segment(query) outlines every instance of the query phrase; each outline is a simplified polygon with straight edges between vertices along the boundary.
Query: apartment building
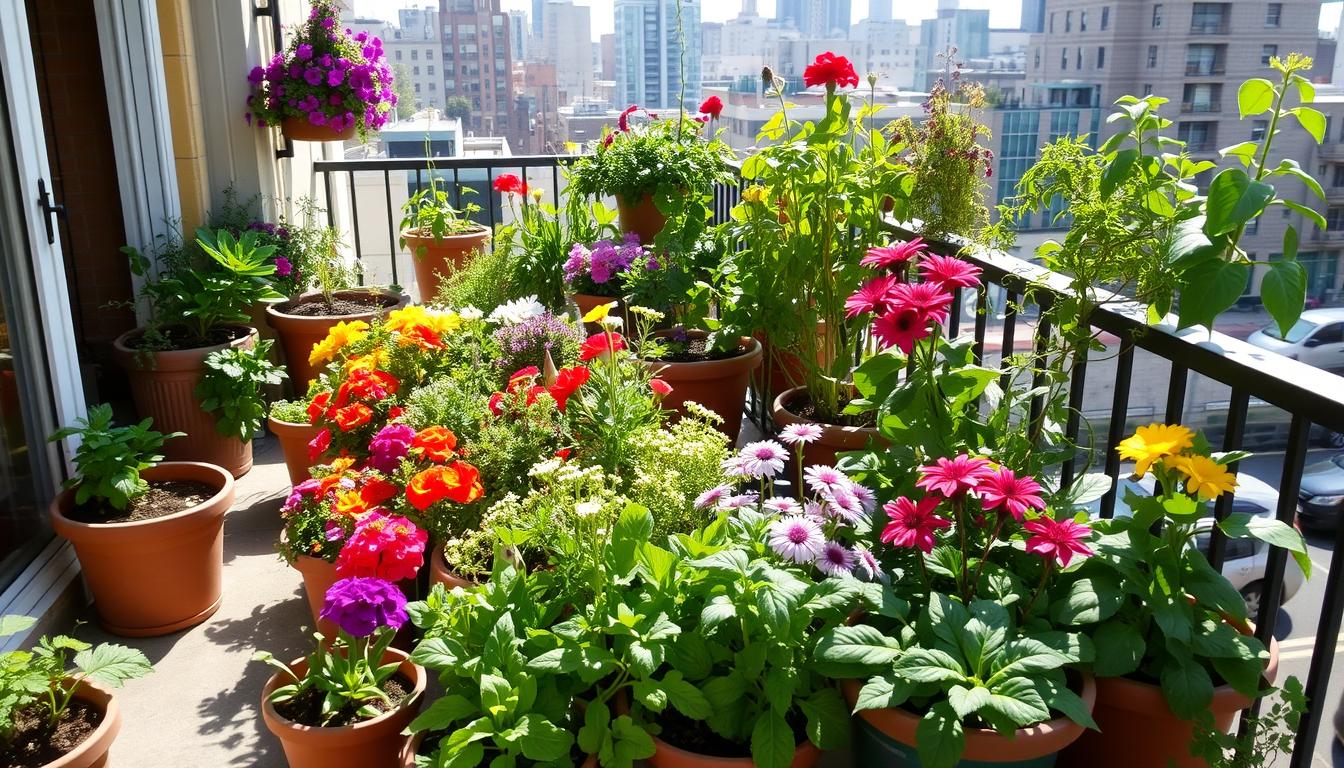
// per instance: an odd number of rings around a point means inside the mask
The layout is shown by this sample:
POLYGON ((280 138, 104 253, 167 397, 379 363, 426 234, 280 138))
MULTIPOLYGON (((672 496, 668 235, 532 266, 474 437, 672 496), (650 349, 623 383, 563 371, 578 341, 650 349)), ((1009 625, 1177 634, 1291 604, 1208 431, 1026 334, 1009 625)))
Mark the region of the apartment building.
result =
POLYGON ((441 58, 444 69, 443 86, 445 98, 462 95, 472 102, 473 112, 468 121, 468 130, 481 135, 506 135, 518 126, 515 120, 515 101, 512 86, 512 56, 509 31, 510 16, 501 10, 500 0, 440 0, 439 14, 442 26, 441 45, 441 58))
POLYGON ((585 5, 577 5, 571 0, 549 0, 545 6, 546 19, 544 25, 546 32, 543 47, 545 60, 555 66, 558 91, 558 106, 568 105, 578 99, 592 95, 594 72, 592 57, 590 8, 585 5))
POLYGON ((443 84, 445 74, 442 62, 443 49, 439 37, 438 8, 403 8, 398 11, 398 25, 385 27, 380 33, 386 54, 394 66, 400 66, 402 72, 409 74, 417 108, 441 108, 445 105, 443 84))
POLYGON ((702 80, 701 59, 701 0, 614 0, 616 94, 618 102, 662 109, 678 107, 683 90, 686 105, 692 110, 699 101, 702 80), (685 47, 684 61, 682 54, 683 42, 685 47))

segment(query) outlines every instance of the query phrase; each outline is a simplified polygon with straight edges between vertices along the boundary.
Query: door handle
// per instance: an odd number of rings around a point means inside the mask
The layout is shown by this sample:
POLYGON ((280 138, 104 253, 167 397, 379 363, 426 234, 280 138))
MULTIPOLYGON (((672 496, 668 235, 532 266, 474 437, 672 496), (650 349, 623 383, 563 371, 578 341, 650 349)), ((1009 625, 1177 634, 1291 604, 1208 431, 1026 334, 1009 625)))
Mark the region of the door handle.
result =
POLYGON ((52 215, 64 216, 66 212, 65 206, 61 204, 52 204, 50 195, 46 187, 45 179, 38 178, 39 202, 44 214, 44 224, 49 245, 55 243, 55 232, 52 215))

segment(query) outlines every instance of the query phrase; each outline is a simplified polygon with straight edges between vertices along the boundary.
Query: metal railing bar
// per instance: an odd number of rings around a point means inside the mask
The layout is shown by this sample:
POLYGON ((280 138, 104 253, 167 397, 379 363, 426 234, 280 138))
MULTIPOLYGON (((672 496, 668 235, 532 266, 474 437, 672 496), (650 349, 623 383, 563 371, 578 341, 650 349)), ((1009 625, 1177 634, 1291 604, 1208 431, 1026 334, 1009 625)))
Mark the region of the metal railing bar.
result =
MULTIPOLYGON (((1075 353, 1070 384, 1065 431, 1065 438, 1070 444, 1077 445, 1081 424, 1083 400, 1085 394, 1088 359, 1088 349, 1084 345, 1075 353)), ((1075 478, 1078 451, 1074 450, 1066 460, 1061 469, 1060 490, 1069 487, 1075 478)))
POLYGON ((954 339, 958 336, 960 329, 960 318, 962 310, 962 299, 963 289, 958 289, 953 291, 953 300, 950 309, 950 313, 947 328, 947 335, 949 339, 954 339))
MULTIPOLYGON (((1053 297, 1049 294, 1044 294, 1038 300, 1039 314, 1037 326, 1034 335, 1032 389, 1038 389, 1044 386, 1047 371, 1045 360, 1049 350, 1052 325, 1049 310, 1053 303, 1053 297)), ((1045 394, 1037 394, 1032 398, 1028 423, 1033 433, 1039 434, 1040 420, 1044 418, 1045 394)))
POLYGON ((1177 362, 1171 361, 1165 413, 1165 424, 1179 424, 1183 422, 1185 401, 1189 377, 1189 369, 1177 362))
POLYGON ((974 329, 973 358, 977 365, 983 365, 985 340, 987 333, 987 325, 989 312, 988 289, 988 283, 982 283, 976 290, 975 312, 976 316, 974 329))
POLYGON ((1102 518, 1113 518, 1119 485, 1120 458, 1116 448, 1123 438, 1126 427, 1130 390, 1132 380, 1135 346, 1131 340, 1123 339, 1121 345, 1121 349, 1117 360, 1116 379, 1105 452, 1105 472, 1112 480, 1111 486, 1102 499, 1100 511, 1102 518))
MULTIPOLYGON (((1311 423, 1303 414, 1295 413, 1292 418, 1288 442, 1283 461, 1276 515, 1279 520, 1291 526, 1296 514, 1301 475, 1304 468, 1311 423)), ((1278 547, 1271 547, 1267 562, 1265 581, 1256 630, 1257 636, 1267 644, 1273 635, 1282 601, 1282 590, 1287 551, 1278 547)))
MULTIPOLYGON (((1242 446, 1243 442, 1249 396, 1246 392, 1235 389, 1231 393, 1222 448, 1224 452, 1235 450, 1242 446)), ((1210 537, 1209 561, 1214 568, 1221 572, 1225 561, 1226 549, 1226 535, 1215 525, 1210 537)), ((1214 504, 1214 516, 1217 521, 1223 521, 1231 512, 1234 494, 1221 494, 1214 504)), ((1234 462, 1226 468, 1236 476, 1239 462, 1234 462)), ((1169 418, 1167 423, 1177 423, 1169 418)))
POLYGON ((339 171, 386 170, 401 170, 406 171, 422 169, 431 161, 437 168, 449 168, 490 170, 502 167, 554 167, 571 164, 577 157, 550 155, 533 155, 529 156, 478 157, 447 158, 443 157, 342 159, 338 160, 316 160, 313 164, 314 172, 323 173, 339 171))
POLYGON ((389 252, 390 256, 392 281, 393 285, 399 285, 398 267, 397 263, 398 249, 397 244, 398 224, 394 221, 390 183, 390 171, 384 169, 383 174, 385 189, 386 212, 389 232, 389 252))
POLYGON ((331 178, 329 174, 324 174, 323 181, 327 213, 328 226, 334 229, 336 225, 331 182, 331 178))
POLYGON ((1009 386, 1012 373, 1007 370, 1008 359, 1013 353, 1015 342, 1017 307, 1020 297, 1015 291, 1008 290, 1005 285, 1005 311, 1001 338, 999 368, 1004 371, 1000 378, 1000 384, 1006 390, 1009 386))
MULTIPOLYGON (((1322 721, 1329 705, 1324 699, 1330 680, 1335 658, 1334 649, 1341 631, 1341 616, 1344 611, 1344 568, 1334 567, 1326 575, 1327 580, 1322 602, 1322 610, 1315 639, 1315 643, 1304 688, 1308 709, 1299 725, 1290 762, 1290 768, 1309 768, 1313 763, 1313 754, 1322 721)), ((1336 529, 1334 552, 1344 552, 1344 524, 1336 529)))
POLYGON ((355 203, 357 197, 354 172, 349 172, 348 177, 348 185, 351 203, 351 217, 355 256, 356 260, 361 267, 358 271, 358 284, 362 287, 365 283, 365 272, 363 268, 363 260, 358 207, 355 203))

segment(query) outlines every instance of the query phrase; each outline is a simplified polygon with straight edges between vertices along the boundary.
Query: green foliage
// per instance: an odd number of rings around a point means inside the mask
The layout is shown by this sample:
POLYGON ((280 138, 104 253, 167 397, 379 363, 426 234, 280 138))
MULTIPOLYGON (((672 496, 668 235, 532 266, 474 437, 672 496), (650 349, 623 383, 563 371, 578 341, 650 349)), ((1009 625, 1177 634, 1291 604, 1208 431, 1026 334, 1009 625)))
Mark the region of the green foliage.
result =
POLYGON ((323 724, 329 723, 340 714, 353 710, 354 714, 366 719, 379 716, 382 712, 373 702, 389 703, 389 698, 382 688, 398 669, 399 663, 395 661, 384 664, 381 660, 397 633, 389 626, 380 626, 368 638, 354 638, 341 629, 329 646, 319 633, 314 633, 317 643, 314 651, 306 658, 308 665, 306 673, 301 677, 286 664, 274 658, 272 654, 263 651, 255 652, 253 660, 263 662, 277 669, 291 681, 276 688, 267 699, 273 704, 281 704, 312 689, 322 695, 320 715, 323 724))
POLYGON ((393 89, 397 99, 395 110, 397 119, 402 120, 411 118, 417 110, 417 99, 414 89, 414 81, 410 67, 404 63, 396 63, 392 65, 393 75, 393 89))
POLYGON ((563 266, 573 243, 590 243, 609 235, 614 236, 615 213, 598 201, 589 202, 580 194, 568 194, 563 209, 541 202, 535 189, 531 196, 523 198, 522 207, 513 223, 502 228, 498 248, 507 252, 508 281, 513 291, 511 298, 533 295, 547 307, 558 309, 565 306, 566 289, 563 266))
MULTIPOLYGON (((461 208, 454 207, 449 191, 443 187, 444 183, 431 162, 426 166, 430 184, 421 187, 410 196, 402 208, 403 217, 400 224, 401 235, 399 242, 402 249, 407 247, 405 234, 441 241, 444 237, 478 232, 485 228, 470 219, 481 208, 474 203, 469 203, 461 208)), ((459 187, 458 196, 475 192, 471 188, 459 187)), ((422 259, 424 246, 411 255, 422 259)))
POLYGON ((623 494, 632 501, 649 509, 655 520, 654 537, 659 540, 676 533, 689 533, 704 522, 704 512, 695 509, 694 501, 701 492, 725 483, 722 464, 730 455, 728 438, 715 426, 722 420, 716 413, 691 405, 692 413, 658 429, 645 431, 629 436, 633 450, 628 471, 622 474, 628 480, 623 494))
POLYGON ((464 443, 475 445, 479 442, 479 434, 488 411, 485 397, 457 379, 449 376, 440 376, 409 393, 404 405, 403 421, 418 430, 433 426, 442 426, 448 428, 464 443))
POLYGON ((444 115, 449 118, 456 118, 466 125, 473 112, 472 102, 467 98, 463 96, 453 96, 446 99, 444 110, 444 115))
POLYGON ((205 369, 195 391, 202 409, 209 413, 216 413, 216 428, 221 435, 236 437, 244 442, 252 440, 260 432, 266 416, 266 405, 263 387, 280 384, 288 375, 285 370, 271 362, 269 355, 274 341, 262 338, 251 348, 229 346, 211 353, 204 361, 205 369))
POLYGON ((1265 695, 1278 694, 1272 704, 1257 717, 1251 719, 1243 713, 1242 726, 1237 733, 1229 734, 1214 726, 1209 712, 1202 713, 1197 724, 1191 748, 1192 755, 1201 758, 1211 768, 1266 768, 1278 764, 1278 757, 1292 754, 1302 716, 1308 707, 1301 682, 1294 676, 1290 676, 1281 687, 1265 695))
POLYGON ((517 297, 518 292, 512 287, 509 274, 511 256, 500 241, 499 247, 480 249, 469 256, 466 264, 451 269, 441 282, 435 304, 461 309, 466 307, 491 308, 517 297))
MULTIPOLYGON (((326 212, 310 196, 293 200, 294 216, 281 215, 275 224, 262 220, 259 194, 241 202, 233 186, 228 186, 223 192, 224 201, 210 219, 210 229, 227 230, 235 237, 241 237, 244 232, 254 231, 259 246, 274 246, 272 259, 277 265, 277 272, 270 277, 272 287, 282 295, 294 297, 316 286, 329 300, 333 290, 355 287, 360 271, 358 263, 346 261, 340 253, 341 236, 338 230, 322 225, 326 212), (288 274, 280 274, 279 264, 282 258, 289 264, 288 274)), ((287 201, 278 199, 273 201, 277 208, 283 208, 287 201)))
MULTIPOLYGON (((92 645, 68 636, 43 637, 33 649, 0 653, 0 743, 9 743, 15 735, 16 717, 24 710, 35 707, 44 713, 45 728, 55 730, 80 683, 86 680, 114 688, 120 688, 125 681, 145 676, 153 670, 149 660, 138 650, 115 644, 92 645), (72 653, 74 669, 70 669, 72 653)), ((9 615, 0 618, 0 637, 11 636, 28 630, 37 622, 32 617, 9 615)))
POLYGON ((93 499, 118 510, 124 510, 130 502, 146 493, 149 485, 139 476, 142 471, 154 466, 163 459, 161 451, 165 439, 184 435, 176 432, 166 436, 151 429, 152 420, 148 418, 136 425, 120 427, 114 425, 111 405, 101 404, 90 407, 86 417, 76 419, 76 426, 61 428, 48 439, 55 441, 78 436, 80 441, 73 460, 77 474, 65 483, 66 488, 76 488, 75 503, 82 506, 93 499))
POLYGON ((298 400, 278 400, 270 404, 269 417, 277 421, 294 424, 309 424, 309 417, 306 410, 306 403, 298 400))
POLYGON ((700 124, 692 120, 660 119, 637 111, 626 114, 627 129, 605 134, 589 154, 582 155, 572 166, 569 179, 571 193, 591 197, 617 197, 632 205, 651 195, 699 197, 710 193, 716 182, 727 179, 727 162, 731 153, 721 141, 700 137, 700 124))

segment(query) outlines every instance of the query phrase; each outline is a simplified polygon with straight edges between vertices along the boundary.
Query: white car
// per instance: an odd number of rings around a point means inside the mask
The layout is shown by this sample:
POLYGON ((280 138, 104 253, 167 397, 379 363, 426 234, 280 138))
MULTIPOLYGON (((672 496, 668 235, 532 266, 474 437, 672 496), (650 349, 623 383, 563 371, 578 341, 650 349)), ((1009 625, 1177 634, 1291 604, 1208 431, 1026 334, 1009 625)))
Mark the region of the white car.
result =
MULTIPOLYGON (((1222 573, 1241 594, 1246 601, 1248 612, 1252 617, 1257 616, 1264 590, 1270 546, 1256 539, 1227 539, 1222 573)), ((1237 476, 1237 487, 1230 512, 1272 517, 1277 512, 1278 492, 1263 481, 1242 473, 1237 476)), ((1131 516, 1132 512, 1124 500, 1126 489, 1140 495, 1151 495, 1153 487, 1153 477, 1149 475, 1140 481, 1122 476, 1114 510, 1115 517, 1131 516)), ((1284 570, 1282 600, 1285 604, 1301 587, 1304 581, 1304 574, 1293 558, 1289 557, 1284 570)), ((1196 544, 1205 555, 1209 555, 1210 539, 1214 518, 1210 516, 1199 520, 1196 544)), ((1100 500, 1087 505, 1092 516, 1099 516, 1100 500)))
POLYGON ((1344 308, 1306 310, 1287 333, 1281 333, 1278 325, 1273 323, 1251 334, 1247 340, 1250 344, 1326 370, 1344 368, 1344 308))

